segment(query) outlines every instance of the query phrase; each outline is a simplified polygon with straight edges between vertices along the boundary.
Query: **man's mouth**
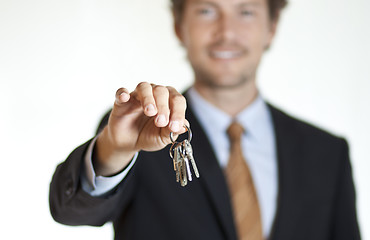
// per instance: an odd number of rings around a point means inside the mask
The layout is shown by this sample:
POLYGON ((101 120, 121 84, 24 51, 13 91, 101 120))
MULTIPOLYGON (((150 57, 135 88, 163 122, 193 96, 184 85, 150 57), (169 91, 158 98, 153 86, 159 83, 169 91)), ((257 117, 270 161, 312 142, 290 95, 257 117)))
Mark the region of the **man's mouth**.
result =
POLYGON ((217 50, 212 50, 214 51, 210 51, 210 56, 213 58, 222 60, 226 60, 235 59, 241 57, 243 55, 243 51, 239 50, 235 51, 236 50, 221 50, 223 51, 217 50))

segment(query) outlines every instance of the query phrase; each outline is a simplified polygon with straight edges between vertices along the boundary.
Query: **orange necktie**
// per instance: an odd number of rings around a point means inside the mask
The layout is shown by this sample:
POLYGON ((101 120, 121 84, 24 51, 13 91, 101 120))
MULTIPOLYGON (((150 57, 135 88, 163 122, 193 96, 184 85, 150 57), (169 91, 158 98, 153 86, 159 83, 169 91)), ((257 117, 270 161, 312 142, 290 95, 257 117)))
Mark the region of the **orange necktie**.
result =
POLYGON ((243 127, 234 121, 229 127, 227 131, 230 141, 230 157, 225 172, 232 200, 232 204, 235 222, 236 224, 239 240, 263 240, 262 231, 262 226, 259 206, 256 192, 251 174, 246 162, 243 156, 241 146, 241 136, 244 131, 243 127))

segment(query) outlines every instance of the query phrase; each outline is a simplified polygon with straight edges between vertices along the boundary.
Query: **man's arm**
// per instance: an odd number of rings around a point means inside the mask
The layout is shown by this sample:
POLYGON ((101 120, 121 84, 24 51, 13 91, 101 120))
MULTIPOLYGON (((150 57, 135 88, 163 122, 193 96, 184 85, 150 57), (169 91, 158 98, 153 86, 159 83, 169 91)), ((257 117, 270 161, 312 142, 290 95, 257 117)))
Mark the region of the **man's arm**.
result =
POLYGON ((138 155, 138 153, 134 156, 129 165, 119 173, 113 176, 107 177, 101 176, 97 176, 93 164, 93 149, 94 149, 97 137, 95 137, 91 142, 88 148, 84 158, 84 163, 82 167, 81 176, 80 181, 81 179, 81 185, 83 190, 88 193, 92 196, 103 196, 110 192, 114 188, 123 180, 135 163, 138 155))
POLYGON ((80 176, 84 160, 85 154, 90 143, 89 141, 78 147, 68 156, 67 160, 58 166, 54 174, 50 187, 50 193, 49 198, 51 214, 56 221, 68 225, 87 225, 100 226, 107 222, 115 219, 117 214, 121 214, 125 207, 130 202, 133 190, 135 187, 135 180, 130 172, 117 187, 113 189, 104 197, 93 197, 81 188, 80 180, 80 176))
MULTIPOLYGON (((109 177, 118 174, 128 166, 136 153, 142 150, 149 151, 157 151, 171 143, 170 132, 174 132, 176 136, 186 131, 184 127, 186 103, 185 98, 173 88, 153 85, 148 83, 140 83, 133 92, 129 93, 126 89, 122 88, 116 92, 116 99, 109 117, 107 125, 101 124, 103 128, 98 136, 94 150, 93 166, 97 176, 109 177)), ((80 179, 86 153, 91 140, 73 151, 69 156, 66 161, 58 166, 53 177, 50 188, 50 207, 52 215, 56 221, 70 225, 80 225, 85 224, 98 226, 115 219, 125 208, 131 200, 136 181, 132 173, 135 167, 129 171, 125 179, 109 192, 99 197, 93 197, 82 189, 80 179)))

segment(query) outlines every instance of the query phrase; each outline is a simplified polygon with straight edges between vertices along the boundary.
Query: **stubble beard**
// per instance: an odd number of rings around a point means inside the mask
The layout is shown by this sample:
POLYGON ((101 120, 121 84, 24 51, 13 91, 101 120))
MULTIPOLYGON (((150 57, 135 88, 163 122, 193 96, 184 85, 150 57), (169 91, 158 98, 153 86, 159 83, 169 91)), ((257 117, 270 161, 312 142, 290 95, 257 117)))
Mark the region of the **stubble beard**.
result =
POLYGON ((230 90, 237 89, 252 81, 253 77, 244 73, 241 74, 237 76, 216 76, 214 75, 198 69, 199 70, 195 70, 195 81, 202 85, 203 86, 209 89, 216 90, 230 90), (225 79, 220 79, 220 78, 224 78, 225 79))

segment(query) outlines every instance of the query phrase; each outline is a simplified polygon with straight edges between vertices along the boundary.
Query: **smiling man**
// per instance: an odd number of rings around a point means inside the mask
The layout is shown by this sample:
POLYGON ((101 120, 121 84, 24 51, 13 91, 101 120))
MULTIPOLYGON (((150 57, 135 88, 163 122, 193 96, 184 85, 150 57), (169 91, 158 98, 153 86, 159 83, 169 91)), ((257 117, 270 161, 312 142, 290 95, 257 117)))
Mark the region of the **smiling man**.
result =
POLYGON ((124 88, 118 89, 112 110, 103 118, 96 137, 75 149, 64 162, 57 167, 50 188, 50 209, 55 220, 68 225, 87 225, 100 226, 111 220, 114 225, 115 239, 236 239, 249 240, 274 239, 289 240, 360 239, 356 215, 355 196, 347 144, 345 140, 287 115, 264 101, 256 86, 256 73, 263 54, 270 46, 274 37, 281 9, 286 5, 285 0, 172 0, 175 34, 186 50, 195 77, 193 86, 182 95, 173 88, 142 82, 131 92, 124 88), (168 156, 171 132, 181 134, 185 132, 183 125, 191 125, 193 136, 191 143, 201 177, 182 188, 175 180, 172 162, 168 156))

